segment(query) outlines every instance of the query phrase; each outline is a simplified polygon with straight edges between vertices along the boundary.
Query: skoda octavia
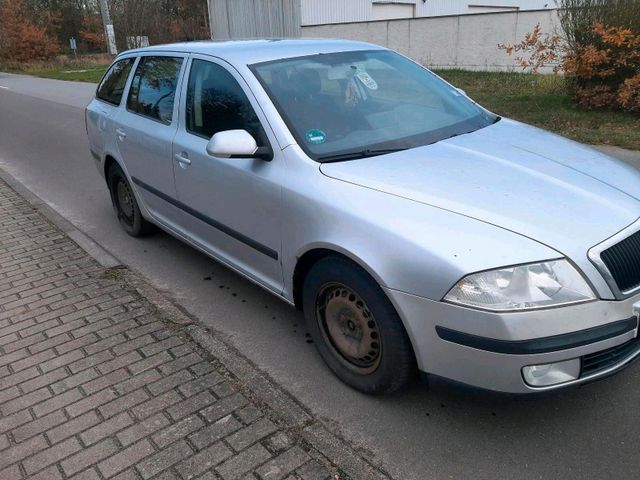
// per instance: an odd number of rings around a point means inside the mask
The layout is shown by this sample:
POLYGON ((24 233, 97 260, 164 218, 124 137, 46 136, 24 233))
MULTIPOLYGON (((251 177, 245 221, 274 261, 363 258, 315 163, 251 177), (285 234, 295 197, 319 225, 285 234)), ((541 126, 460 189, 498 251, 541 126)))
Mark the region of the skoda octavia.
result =
POLYGON ((389 393, 410 382, 417 371, 500 392, 529 393, 581 384, 620 370, 640 353, 637 336, 640 295, 640 172, 592 149, 538 129, 493 114, 426 69, 398 54, 371 44, 333 40, 268 40, 260 41, 187 43, 143 48, 120 54, 106 73, 85 113, 91 152, 105 180, 122 228, 137 237, 158 226, 304 311, 309 332, 328 367, 345 383, 367 393, 389 393))

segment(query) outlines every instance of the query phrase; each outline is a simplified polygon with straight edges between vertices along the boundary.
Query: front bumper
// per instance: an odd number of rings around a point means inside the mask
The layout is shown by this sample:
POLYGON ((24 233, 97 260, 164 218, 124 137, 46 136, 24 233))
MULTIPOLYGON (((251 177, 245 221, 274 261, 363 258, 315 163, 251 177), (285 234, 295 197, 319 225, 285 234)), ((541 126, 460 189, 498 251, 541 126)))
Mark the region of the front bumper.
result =
POLYGON ((557 389, 594 380, 611 374, 627 365, 640 354, 640 342, 637 338, 638 324, 634 307, 640 300, 640 294, 622 301, 596 301, 570 306, 523 312, 499 313, 481 311, 427 299, 395 290, 385 289, 403 320, 413 344, 419 367, 422 371, 488 390, 512 393, 531 393, 557 389), (578 379, 557 385, 541 387, 533 387, 524 382, 522 367, 559 362, 572 359, 581 359, 582 369, 578 379))

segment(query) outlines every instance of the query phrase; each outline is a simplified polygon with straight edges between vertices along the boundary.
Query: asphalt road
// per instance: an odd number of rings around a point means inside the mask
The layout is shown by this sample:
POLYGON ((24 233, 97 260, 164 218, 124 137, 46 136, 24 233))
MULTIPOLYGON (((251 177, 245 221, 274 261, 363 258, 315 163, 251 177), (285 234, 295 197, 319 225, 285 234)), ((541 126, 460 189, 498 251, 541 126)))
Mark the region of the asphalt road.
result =
POLYGON ((124 235, 114 216, 104 183, 95 170, 87 148, 82 108, 93 94, 94 86, 0 74, 0 165, 124 263, 173 296, 189 312, 228 338, 242 353, 320 417, 336 429, 399 480, 460 478, 487 479, 534 479, 637 478, 640 465, 638 452, 640 420, 640 363, 607 380, 543 398, 515 398, 462 389, 440 382, 427 386, 417 385, 392 397, 372 398, 357 393, 339 383, 326 369, 312 346, 306 340, 301 314, 198 252, 161 233, 140 241, 124 235))

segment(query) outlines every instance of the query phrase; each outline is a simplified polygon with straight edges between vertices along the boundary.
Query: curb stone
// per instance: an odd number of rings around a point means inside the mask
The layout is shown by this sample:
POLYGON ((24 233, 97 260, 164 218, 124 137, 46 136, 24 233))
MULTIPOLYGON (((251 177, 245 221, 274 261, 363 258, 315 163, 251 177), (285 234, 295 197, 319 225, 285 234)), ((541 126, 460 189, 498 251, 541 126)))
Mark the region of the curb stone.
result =
POLYGON ((121 266, 121 262, 96 242, 78 229, 69 221, 63 217, 44 201, 25 186, 17 179, 7 172, 0 168, 0 180, 2 180, 25 200, 37 211, 69 237, 104 268, 113 268, 121 266))
MULTIPOLYGON (((219 361, 241 384, 238 388, 250 391, 244 393, 265 404, 276 413, 278 423, 289 430, 297 431, 311 447, 321 452, 330 452, 331 461, 349 478, 356 480, 391 480, 391 476, 381 468, 370 464, 351 447, 346 441, 330 431, 293 398, 283 391, 271 380, 237 352, 235 348, 220 340, 221 335, 199 325, 152 286, 143 281, 130 271, 126 270, 124 280, 127 284, 132 286, 144 297, 148 295, 147 299, 158 309, 160 314, 169 313, 165 320, 187 327, 183 330, 190 339, 219 361), (171 305, 167 310, 163 309, 167 304, 171 305)), ((340 480, 345 477, 339 476, 340 480)))

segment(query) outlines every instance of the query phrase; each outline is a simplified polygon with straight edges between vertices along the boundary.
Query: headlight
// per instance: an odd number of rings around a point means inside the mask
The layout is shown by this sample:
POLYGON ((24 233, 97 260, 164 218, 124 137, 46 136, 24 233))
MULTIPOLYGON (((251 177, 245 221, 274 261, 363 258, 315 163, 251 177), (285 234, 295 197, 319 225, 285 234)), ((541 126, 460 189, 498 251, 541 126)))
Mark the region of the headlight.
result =
POLYGON ((576 303, 595 299, 594 293, 584 279, 567 260, 554 260, 545 262, 504 268, 472 274, 464 278, 455 285, 444 298, 445 301, 470 307, 496 311, 525 310, 576 303))

